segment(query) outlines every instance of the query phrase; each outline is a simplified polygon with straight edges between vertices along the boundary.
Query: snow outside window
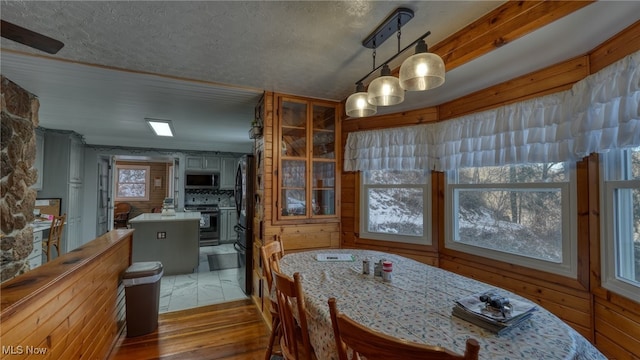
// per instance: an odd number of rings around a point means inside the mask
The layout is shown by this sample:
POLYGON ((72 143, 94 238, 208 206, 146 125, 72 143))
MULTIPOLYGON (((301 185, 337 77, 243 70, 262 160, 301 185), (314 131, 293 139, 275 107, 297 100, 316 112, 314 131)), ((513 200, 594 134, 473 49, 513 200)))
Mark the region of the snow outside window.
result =
POLYGON ((602 203, 604 207, 602 243, 602 286, 610 290, 632 299, 637 299, 640 294, 640 147, 633 149, 612 151, 602 155, 604 172, 604 189, 602 203))
POLYGON ((577 256, 575 230, 576 218, 573 173, 565 163, 542 163, 534 164, 463 168, 448 172, 445 221, 447 221, 445 247, 493 259, 576 278, 577 274, 577 256))
POLYGON ((116 197, 116 201, 149 201, 149 192, 150 166, 129 165, 116 165, 116 171, 117 175, 116 182, 116 186, 117 192, 116 197))
POLYGON ((430 224, 430 215, 431 209, 429 172, 421 170, 372 170, 362 172, 360 228, 360 237, 369 239, 428 245, 431 245, 430 224))

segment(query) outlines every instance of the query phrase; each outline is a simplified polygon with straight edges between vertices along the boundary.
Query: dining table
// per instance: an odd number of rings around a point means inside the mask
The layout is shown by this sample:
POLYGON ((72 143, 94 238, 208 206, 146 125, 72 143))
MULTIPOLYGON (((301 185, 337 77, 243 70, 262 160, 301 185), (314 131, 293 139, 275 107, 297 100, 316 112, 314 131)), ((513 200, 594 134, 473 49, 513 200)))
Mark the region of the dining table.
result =
POLYGON ((460 354, 464 354, 466 339, 475 338, 480 345, 479 359, 545 359, 607 359, 588 340, 553 314, 536 304, 536 309, 529 318, 499 334, 452 315, 452 310, 457 300, 488 291, 496 291, 508 298, 523 302, 530 301, 525 298, 504 289, 398 255, 370 250, 350 249, 322 249, 285 254, 279 262, 281 272, 290 276, 297 272, 301 274, 311 344, 318 359, 338 359, 328 305, 328 298, 336 297, 338 310, 362 325, 376 331, 412 342, 443 347, 460 354), (382 260, 392 262, 391 282, 374 275, 374 264, 382 260), (370 274, 363 274, 363 260, 370 261, 370 274), (351 259, 344 261, 337 259, 344 256, 351 259))

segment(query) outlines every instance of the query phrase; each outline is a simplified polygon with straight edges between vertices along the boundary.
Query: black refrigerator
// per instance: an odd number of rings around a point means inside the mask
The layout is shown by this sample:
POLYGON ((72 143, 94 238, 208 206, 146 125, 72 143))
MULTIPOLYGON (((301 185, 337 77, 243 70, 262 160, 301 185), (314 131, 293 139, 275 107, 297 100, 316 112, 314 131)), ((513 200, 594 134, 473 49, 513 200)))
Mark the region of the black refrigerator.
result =
POLYGON ((242 156, 239 160, 237 168, 234 194, 236 206, 238 222, 234 229, 237 234, 237 239, 234 246, 238 253, 239 270, 238 273, 238 284, 247 295, 251 295, 252 289, 252 268, 253 246, 253 233, 254 199, 255 165, 254 155, 248 154, 242 156))

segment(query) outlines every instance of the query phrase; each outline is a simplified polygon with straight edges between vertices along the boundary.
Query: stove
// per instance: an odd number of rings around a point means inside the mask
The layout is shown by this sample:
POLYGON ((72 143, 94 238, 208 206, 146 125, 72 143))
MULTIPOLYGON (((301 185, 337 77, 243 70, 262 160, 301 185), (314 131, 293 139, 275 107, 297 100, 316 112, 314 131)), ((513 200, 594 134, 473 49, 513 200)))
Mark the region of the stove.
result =
POLYGON ((213 204, 211 205, 185 205, 184 211, 197 211, 204 212, 219 211, 219 209, 218 205, 213 204))
POLYGON ((212 246, 220 244, 220 226, 219 207, 214 204, 195 204, 191 205, 185 205, 184 212, 193 212, 198 211, 201 215, 200 223, 199 242, 199 246, 212 246))

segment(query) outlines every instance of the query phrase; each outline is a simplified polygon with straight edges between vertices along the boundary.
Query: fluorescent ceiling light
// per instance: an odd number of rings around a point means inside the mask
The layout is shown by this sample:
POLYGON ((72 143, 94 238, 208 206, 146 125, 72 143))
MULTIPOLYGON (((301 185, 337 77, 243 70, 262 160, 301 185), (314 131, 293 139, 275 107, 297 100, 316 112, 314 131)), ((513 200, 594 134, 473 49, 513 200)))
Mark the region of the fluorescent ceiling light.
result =
POLYGON ((171 121, 169 120, 152 119, 146 118, 145 120, 147 123, 157 136, 164 136, 173 137, 173 130, 171 121))

